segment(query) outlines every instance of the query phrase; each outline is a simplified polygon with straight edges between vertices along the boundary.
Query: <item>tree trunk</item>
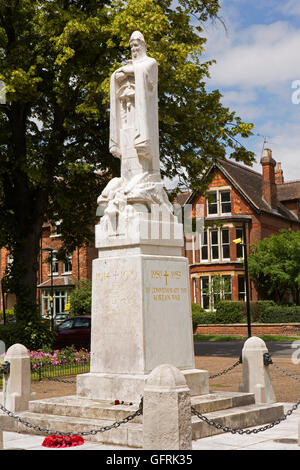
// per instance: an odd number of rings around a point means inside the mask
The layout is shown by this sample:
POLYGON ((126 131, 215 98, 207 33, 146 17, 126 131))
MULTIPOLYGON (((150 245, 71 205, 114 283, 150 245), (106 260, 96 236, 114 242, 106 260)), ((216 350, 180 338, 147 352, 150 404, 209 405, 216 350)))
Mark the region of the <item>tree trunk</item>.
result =
POLYGON ((38 259, 40 242, 40 238, 42 226, 42 217, 37 217, 31 227, 31 231, 23 238, 20 237, 13 251, 14 263, 13 261, 12 283, 11 287, 16 296, 16 306, 15 308, 17 321, 28 321, 37 319, 38 315, 37 300, 37 285, 38 259))

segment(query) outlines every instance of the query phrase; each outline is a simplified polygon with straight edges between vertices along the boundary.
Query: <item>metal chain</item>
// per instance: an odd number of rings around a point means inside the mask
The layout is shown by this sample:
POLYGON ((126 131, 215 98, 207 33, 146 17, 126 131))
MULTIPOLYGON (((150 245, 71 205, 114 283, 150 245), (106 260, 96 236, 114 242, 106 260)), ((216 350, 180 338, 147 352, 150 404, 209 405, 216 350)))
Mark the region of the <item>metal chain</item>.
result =
POLYGON ((249 435, 254 433, 254 434, 270 429, 279 424, 283 421, 289 416, 299 407, 300 403, 300 398, 293 406, 292 408, 287 411, 284 415, 273 422, 259 428, 249 429, 234 429, 211 420, 197 411, 196 409, 192 407, 192 413, 200 419, 210 425, 216 428, 225 432, 229 432, 233 434, 238 434, 242 435, 245 434, 249 435))
POLYGON ((298 381, 300 381, 300 377, 290 373, 284 369, 273 362, 272 361, 272 365, 277 369, 280 370, 283 374, 292 378, 298 381))
POLYGON ((76 380, 72 380, 62 379, 54 377, 50 377, 42 375, 44 376, 41 377, 50 381, 58 382, 63 383, 75 384, 77 383, 76 380))
POLYGON ((241 364, 242 362, 241 358, 239 358, 233 365, 213 375, 209 376, 209 379, 212 379, 217 377, 223 375, 232 370, 237 366, 241 364))
MULTIPOLYGON (((107 431, 112 430, 110 429, 116 428, 123 424, 125 424, 131 421, 136 417, 143 414, 143 397, 141 399, 138 410, 132 414, 119 421, 117 421, 110 425, 104 426, 100 428, 82 432, 76 432, 76 436, 84 436, 93 435, 107 431)), ((0 405, 0 410, 20 423, 29 428, 39 432, 43 434, 47 434, 51 435, 52 434, 64 436, 69 436, 73 434, 69 432, 63 432, 51 430, 44 428, 38 425, 33 424, 23 419, 11 411, 7 410, 3 405, 0 405)))

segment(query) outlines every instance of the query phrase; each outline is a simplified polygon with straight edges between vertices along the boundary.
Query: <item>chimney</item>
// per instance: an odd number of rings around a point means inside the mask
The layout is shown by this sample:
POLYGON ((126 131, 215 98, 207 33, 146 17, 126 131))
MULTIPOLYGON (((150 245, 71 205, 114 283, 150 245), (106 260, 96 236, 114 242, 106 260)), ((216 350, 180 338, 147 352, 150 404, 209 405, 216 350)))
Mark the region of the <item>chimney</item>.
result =
POLYGON ((275 183, 278 184, 283 184, 284 182, 283 172, 281 166, 281 162, 278 162, 275 167, 275 183))
POLYGON ((275 180, 275 167, 276 163, 272 156, 272 150, 268 149, 264 149, 264 156, 262 157, 260 162, 262 166, 262 195, 265 200, 270 207, 276 209, 277 207, 277 190, 275 180))

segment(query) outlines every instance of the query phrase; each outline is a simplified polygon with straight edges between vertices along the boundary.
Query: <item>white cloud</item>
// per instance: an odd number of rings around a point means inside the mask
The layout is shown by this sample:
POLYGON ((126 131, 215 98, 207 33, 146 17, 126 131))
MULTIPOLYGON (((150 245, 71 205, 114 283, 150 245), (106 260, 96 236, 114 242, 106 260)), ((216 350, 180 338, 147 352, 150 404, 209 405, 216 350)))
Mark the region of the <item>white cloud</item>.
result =
POLYGON ((300 15, 300 5, 299 0, 288 0, 290 1, 281 2, 276 8, 277 11, 287 16, 291 16, 291 17, 300 15))
POLYGON ((235 33, 230 39, 226 38, 223 42, 223 47, 222 49, 220 36, 217 41, 217 48, 210 40, 208 43, 208 50, 212 57, 216 58, 217 64, 211 67, 211 85, 226 87, 233 86, 246 87, 269 86, 280 83, 285 83, 300 78, 299 56, 300 34, 300 30, 295 29, 287 23, 279 21, 270 25, 254 25, 241 32, 237 38, 235 33))
POLYGON ((243 141, 244 145, 256 154, 256 163, 253 168, 261 173, 260 159, 262 155, 264 136, 267 140, 265 147, 271 148, 275 161, 281 161, 285 180, 300 179, 300 105, 292 104, 292 83, 296 80, 300 80, 300 25, 294 20, 300 12, 300 1, 262 0, 253 7, 253 14, 247 19, 244 12, 250 9, 248 0, 223 0, 220 14, 224 19, 228 31, 218 22, 206 29, 207 43, 205 59, 216 59, 217 63, 210 68, 211 78, 208 83, 209 88, 219 88, 223 96, 222 103, 235 111, 245 121, 254 123, 255 127, 253 136, 243 141))

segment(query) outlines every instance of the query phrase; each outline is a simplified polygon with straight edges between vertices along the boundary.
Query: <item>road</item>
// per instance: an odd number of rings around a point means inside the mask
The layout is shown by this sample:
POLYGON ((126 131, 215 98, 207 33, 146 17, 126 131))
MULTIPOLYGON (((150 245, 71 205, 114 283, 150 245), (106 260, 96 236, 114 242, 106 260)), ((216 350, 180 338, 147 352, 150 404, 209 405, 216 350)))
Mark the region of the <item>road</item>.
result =
MULTIPOLYGON (((244 342, 240 341, 232 342, 215 342, 203 341, 201 342, 196 342, 194 350, 196 356, 209 356, 230 357, 234 357, 238 359, 241 355, 244 342)), ((292 346, 293 343, 287 342, 266 342, 266 345, 271 356, 276 357, 292 357, 290 356, 298 350, 294 348, 292 346)), ((299 352, 298 358, 300 355, 300 340, 299 342, 298 348, 299 352)))

